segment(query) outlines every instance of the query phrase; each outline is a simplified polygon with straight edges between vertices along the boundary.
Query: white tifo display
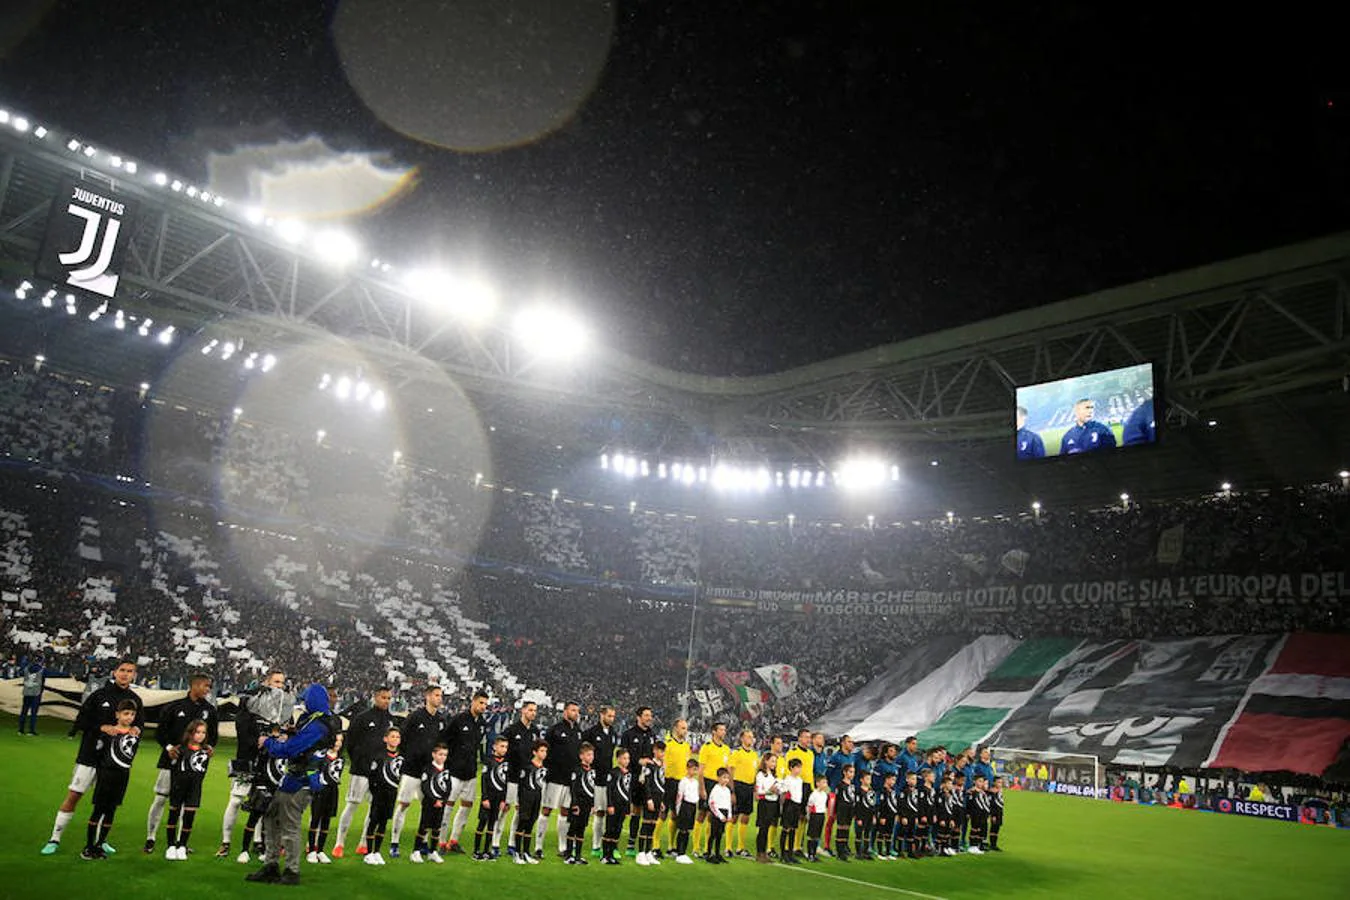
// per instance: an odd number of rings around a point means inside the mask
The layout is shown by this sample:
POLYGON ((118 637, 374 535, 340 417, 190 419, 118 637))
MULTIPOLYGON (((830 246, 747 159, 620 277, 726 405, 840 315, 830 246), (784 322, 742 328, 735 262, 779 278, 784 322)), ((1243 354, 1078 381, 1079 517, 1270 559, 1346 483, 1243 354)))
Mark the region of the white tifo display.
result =
POLYGON ((1025 789, 1101 798, 1105 796, 1104 785, 1104 769, 1096 755, 1060 753, 1042 750, 1000 747, 990 747, 996 774, 1004 777, 1010 787, 1017 778, 1025 789))

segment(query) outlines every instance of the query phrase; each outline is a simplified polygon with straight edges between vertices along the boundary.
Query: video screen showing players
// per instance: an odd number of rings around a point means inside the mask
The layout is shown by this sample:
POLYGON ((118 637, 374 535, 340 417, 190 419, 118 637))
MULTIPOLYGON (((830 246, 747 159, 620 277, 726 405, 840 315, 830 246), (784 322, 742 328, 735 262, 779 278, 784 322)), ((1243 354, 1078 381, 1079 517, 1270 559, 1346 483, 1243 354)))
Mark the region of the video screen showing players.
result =
POLYGON ((1157 437, 1154 404, 1154 371, 1151 362, 1023 387, 1016 390, 1015 433, 1015 451, 1018 459, 1035 459, 1114 450, 1126 447, 1155 443, 1157 437))

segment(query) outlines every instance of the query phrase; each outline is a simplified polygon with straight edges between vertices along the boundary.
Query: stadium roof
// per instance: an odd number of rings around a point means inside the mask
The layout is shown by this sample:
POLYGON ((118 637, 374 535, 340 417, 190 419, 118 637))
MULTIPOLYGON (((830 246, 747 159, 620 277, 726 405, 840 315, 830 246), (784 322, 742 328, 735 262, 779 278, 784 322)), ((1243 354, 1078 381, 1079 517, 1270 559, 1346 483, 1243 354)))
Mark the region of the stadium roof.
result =
MULTIPOLYGON (((1346 334, 1350 233, 1226 261, 766 376, 748 378, 700 376, 657 367, 604 346, 601 323, 590 324, 595 345, 567 367, 542 362, 502 324, 472 324, 456 318, 444 297, 417 295, 379 264, 336 265, 274 223, 251 222, 245 211, 211 198, 144 164, 135 168, 62 132, 0 127, 0 275, 11 288, 32 275, 50 204, 63 176, 103 183, 138 201, 118 305, 128 314, 175 326, 181 347, 228 340, 277 354, 295 385, 342 364, 378 373, 401 398, 451 383, 468 394, 487 420, 518 424, 520 433, 545 441, 621 444, 639 453, 717 454, 723 458, 833 461, 853 448, 879 449, 913 468, 941 457, 943 471, 924 474, 944 500, 1074 496, 1094 490, 1106 497, 1146 480, 1160 491, 1191 490, 1220 478, 1266 484, 1326 477, 1347 464, 1345 379, 1350 371, 1350 339, 1346 334), (1157 364, 1165 393, 1169 434, 1157 452, 1025 468, 1010 466, 1008 442, 1014 387, 1147 360, 1157 364)), ((142 356, 119 357, 119 344, 81 325, 84 315, 59 324, 29 312, 32 339, 99 377, 135 384, 145 376, 142 356)), ((225 402, 233 388, 209 359, 176 368, 175 389, 186 402, 225 402)))

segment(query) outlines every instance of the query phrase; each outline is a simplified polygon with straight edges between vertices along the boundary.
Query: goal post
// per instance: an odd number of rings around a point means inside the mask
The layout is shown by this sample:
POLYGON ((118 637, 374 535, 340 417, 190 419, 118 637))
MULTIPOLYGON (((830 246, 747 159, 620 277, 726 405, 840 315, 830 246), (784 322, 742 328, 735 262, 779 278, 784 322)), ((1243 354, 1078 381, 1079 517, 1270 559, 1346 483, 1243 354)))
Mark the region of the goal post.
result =
POLYGON ((991 746, 990 750, 996 773, 1008 780, 1009 784, 1017 783, 1024 789, 1046 791, 1051 783, 1055 784, 1059 793, 1077 794, 1101 798, 1104 781, 1104 771, 1098 756, 1042 750, 991 746))

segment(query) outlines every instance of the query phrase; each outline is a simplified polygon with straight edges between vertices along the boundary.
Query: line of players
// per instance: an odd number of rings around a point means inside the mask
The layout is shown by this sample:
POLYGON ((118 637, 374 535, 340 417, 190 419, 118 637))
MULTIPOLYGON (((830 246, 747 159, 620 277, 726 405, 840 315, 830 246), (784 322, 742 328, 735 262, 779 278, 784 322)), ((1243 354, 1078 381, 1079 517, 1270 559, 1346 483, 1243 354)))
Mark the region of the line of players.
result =
MULTIPOLYGON (((441 851, 461 854, 460 839, 475 806, 479 810, 472 854, 479 860, 498 859, 510 812, 516 813, 508 851, 518 865, 539 862, 551 813, 558 810, 557 849, 569 864, 588 864, 582 853, 588 821, 592 821, 592 854, 615 866, 626 821, 629 851, 641 866, 658 864, 665 850, 685 864, 693 853, 715 863, 734 855, 750 858, 748 828, 752 812, 758 828, 755 859, 791 863, 834 850, 839 859, 865 859, 996 850, 1003 816, 1002 779, 995 779, 986 749, 977 762, 962 754, 949 767, 944 747, 920 755, 913 737, 905 745, 855 749, 847 735, 833 754, 825 753, 824 736, 803 730, 786 754, 777 736, 761 758, 748 730, 733 751, 720 724, 694 758, 684 720, 676 720, 664 741, 655 739, 650 708, 638 709, 633 726, 617 735, 613 707, 603 707, 593 727, 581 729, 579 705, 570 702, 540 740, 535 728, 536 704, 524 703, 517 720, 496 738, 479 767, 488 696, 479 690, 459 715, 443 717, 441 689, 433 686, 424 691, 424 703, 396 727, 387 688, 374 693, 370 708, 352 718, 345 734, 348 761, 342 758, 344 734, 309 762, 317 780, 308 830, 307 862, 324 864, 331 822, 338 814, 340 782, 350 760, 350 780, 332 857, 343 857, 344 842, 359 806, 370 801, 358 851, 368 865, 384 865, 383 842, 390 837, 389 856, 397 858, 405 818, 414 800, 421 803, 412 862, 443 862, 441 851)), ((108 831, 124 795, 144 720, 139 698, 130 689, 136 666, 125 661, 83 707, 76 724, 84 733, 72 782, 43 854, 54 853, 81 795, 96 784, 83 859, 106 858, 108 831)), ((197 675, 183 698, 160 711, 158 772, 144 852, 152 853, 164 809, 170 808, 166 859, 184 860, 217 730, 209 676, 197 675)), ((282 673, 273 671, 241 711, 219 858, 231 856, 229 837, 251 793, 278 787, 285 768, 258 756, 256 736, 281 727, 293 704, 282 673)), ((261 817, 250 811, 239 862, 260 842, 261 817)))

